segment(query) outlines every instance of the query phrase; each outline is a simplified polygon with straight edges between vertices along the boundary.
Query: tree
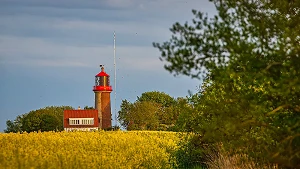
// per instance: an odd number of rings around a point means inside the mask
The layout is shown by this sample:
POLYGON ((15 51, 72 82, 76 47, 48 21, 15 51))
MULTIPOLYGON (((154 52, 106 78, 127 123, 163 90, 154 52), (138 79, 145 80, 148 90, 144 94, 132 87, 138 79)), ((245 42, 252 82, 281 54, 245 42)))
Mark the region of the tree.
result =
POLYGON ((7 128, 3 131, 6 133, 14 132, 13 133, 21 132, 22 121, 24 117, 24 115, 22 116, 17 116, 15 120, 14 121, 8 120, 6 122, 7 128))
POLYGON ((121 126, 127 129, 128 126, 130 122, 130 120, 129 116, 128 116, 133 106, 133 104, 128 101, 125 99, 124 101, 123 99, 120 107, 121 110, 118 113, 118 121, 120 122, 121 126))
POLYGON ((60 125, 61 120, 58 118, 60 117, 58 117, 53 114, 45 114, 41 115, 41 117, 42 121, 41 119, 40 130, 43 131, 61 131, 63 130, 63 126, 60 125))
POLYGON ((122 100, 121 109, 118 113, 118 119, 123 127, 129 130, 170 130, 175 124, 180 113, 180 109, 177 103, 181 103, 184 99, 183 98, 175 99, 163 92, 153 91, 149 92, 142 93, 141 97, 137 97, 137 99, 134 103, 130 103, 130 102, 126 100, 122 100))
POLYGON ((175 103, 175 99, 173 98, 169 95, 163 92, 155 91, 150 91, 152 92, 147 92, 141 93, 143 94, 139 97, 137 97, 137 101, 143 102, 144 101, 150 101, 160 104, 164 107, 168 107, 174 104, 175 103))
POLYGON ((159 120, 157 114, 159 111, 159 107, 156 103, 148 101, 144 101, 142 102, 136 102, 132 107, 128 114, 129 124, 127 128, 127 130, 157 130, 159 126, 159 120))
POLYGON ((40 131, 62 131, 63 129, 63 114, 64 110, 70 109, 74 109, 72 107, 68 106, 51 106, 43 108, 37 110, 33 110, 28 113, 19 116, 18 115, 14 121, 8 120, 7 123, 7 128, 4 132, 22 132, 27 131, 25 132, 40 131))
POLYGON ((230 149, 240 150, 245 153, 262 161, 266 160, 270 162, 278 163, 280 166, 293 168, 300 167, 298 163, 300 159, 300 117, 299 112, 300 98, 300 23, 300 1, 288 0, 253 1, 245 0, 226 0, 222 1, 212 0, 219 14, 211 18, 199 11, 193 10, 195 17, 191 24, 183 24, 175 23, 171 29, 172 37, 169 41, 162 44, 154 43, 153 45, 161 51, 161 60, 167 62, 165 68, 172 73, 188 75, 194 78, 206 77, 207 84, 203 85, 193 106, 197 110, 187 117, 191 121, 190 129, 202 135, 204 139, 210 142, 222 142, 230 149))
POLYGON ((84 110, 93 109, 95 108, 91 106, 84 106, 84 110))

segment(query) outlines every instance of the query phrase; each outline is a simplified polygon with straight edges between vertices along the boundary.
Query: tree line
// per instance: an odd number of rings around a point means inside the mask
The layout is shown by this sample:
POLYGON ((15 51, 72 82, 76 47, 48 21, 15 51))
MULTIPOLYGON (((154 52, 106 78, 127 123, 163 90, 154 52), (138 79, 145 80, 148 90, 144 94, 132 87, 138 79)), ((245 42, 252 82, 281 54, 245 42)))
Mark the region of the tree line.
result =
MULTIPOLYGON (((21 132, 46 131, 62 131, 64 130, 63 123, 63 116, 64 110, 73 110, 74 108, 70 106, 49 106, 35 110, 33 110, 27 113, 19 115, 14 119, 16 120, 7 120, 6 123, 7 128, 3 131, 6 133, 15 132, 21 132)), ((93 109, 93 107, 85 106, 84 109, 93 109)))
MULTIPOLYGON (((180 113, 184 108, 187 104, 187 98, 174 98, 164 92, 154 91, 141 93, 141 96, 137 96, 137 100, 133 103, 123 99, 118 114, 118 119, 123 129, 128 130, 153 130, 176 131, 175 126, 178 119, 180 113)), ((19 115, 13 120, 7 120, 6 123, 7 128, 3 131, 7 133, 12 132, 22 132, 45 131, 60 131, 64 130, 63 125, 63 116, 64 110, 73 110, 74 108, 70 106, 48 106, 46 107, 31 111, 27 113, 19 115)), ((94 109, 93 107, 85 106, 84 109, 94 109)), ((113 128, 119 128, 114 126, 113 128)))

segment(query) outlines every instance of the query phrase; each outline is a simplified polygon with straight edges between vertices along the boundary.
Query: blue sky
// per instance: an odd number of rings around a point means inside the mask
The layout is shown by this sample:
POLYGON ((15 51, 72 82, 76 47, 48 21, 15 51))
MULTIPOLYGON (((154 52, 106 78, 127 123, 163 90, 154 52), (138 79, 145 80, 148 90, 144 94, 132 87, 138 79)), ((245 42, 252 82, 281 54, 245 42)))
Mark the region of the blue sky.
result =
MULTIPOLYGON (((202 81, 183 76, 174 77, 163 68, 164 63, 159 60, 160 53, 157 49, 152 47, 152 42, 160 42, 167 41, 171 36, 169 29, 173 23, 189 21, 193 18, 191 10, 196 9, 213 14, 215 10, 214 6, 206 0, 59 0, 0 0, 0 73, 1 77, 0 90, 0 132, 6 127, 5 120, 12 120, 18 115, 47 106, 69 105, 75 107, 94 106, 94 94, 92 90, 94 83, 94 77, 100 70, 99 64, 104 64, 107 73, 111 75, 111 85, 114 86, 113 43, 113 32, 116 32, 117 83, 117 96, 116 107, 118 111, 122 98, 133 102, 141 93, 149 91, 163 91, 174 97, 184 97, 188 94, 188 90, 195 92, 202 81)), ((113 118, 115 111, 114 93, 111 93, 113 118)))

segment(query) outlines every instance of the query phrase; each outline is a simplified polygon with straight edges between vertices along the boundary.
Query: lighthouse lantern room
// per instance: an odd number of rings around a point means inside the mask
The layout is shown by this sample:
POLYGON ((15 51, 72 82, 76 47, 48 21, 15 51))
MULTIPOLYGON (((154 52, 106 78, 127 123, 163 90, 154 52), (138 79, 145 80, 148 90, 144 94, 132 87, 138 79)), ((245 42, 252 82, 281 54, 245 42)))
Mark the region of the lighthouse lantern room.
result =
POLYGON ((96 75, 95 78, 95 82, 94 91, 112 91, 112 87, 108 84, 110 84, 109 79, 110 76, 109 75, 105 73, 104 68, 101 64, 101 72, 96 75))

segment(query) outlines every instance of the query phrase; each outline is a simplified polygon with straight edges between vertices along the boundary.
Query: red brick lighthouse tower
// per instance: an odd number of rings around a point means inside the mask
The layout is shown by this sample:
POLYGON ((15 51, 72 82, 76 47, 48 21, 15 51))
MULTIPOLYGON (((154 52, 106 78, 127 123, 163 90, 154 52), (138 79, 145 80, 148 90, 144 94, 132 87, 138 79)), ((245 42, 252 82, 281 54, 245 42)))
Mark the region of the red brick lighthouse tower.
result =
POLYGON ((105 74, 104 68, 101 64, 100 66, 101 68, 101 72, 96 75, 95 78, 95 85, 93 88, 93 90, 95 94, 95 109, 98 110, 99 129, 103 129, 110 128, 111 126, 111 109, 110 94, 112 91, 112 87, 110 86, 109 79, 110 76, 106 73, 105 74))

